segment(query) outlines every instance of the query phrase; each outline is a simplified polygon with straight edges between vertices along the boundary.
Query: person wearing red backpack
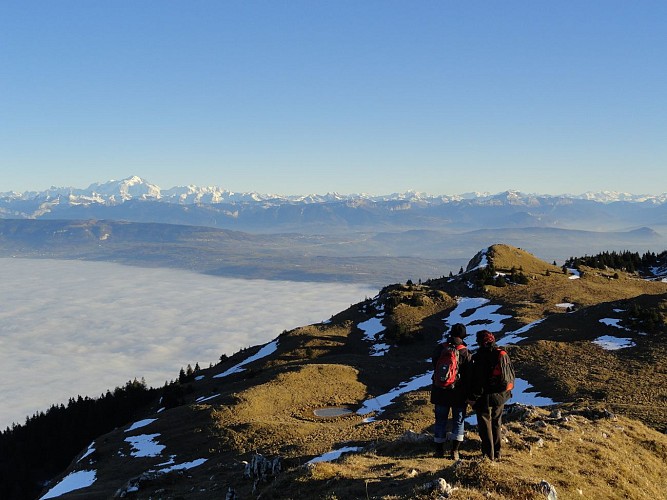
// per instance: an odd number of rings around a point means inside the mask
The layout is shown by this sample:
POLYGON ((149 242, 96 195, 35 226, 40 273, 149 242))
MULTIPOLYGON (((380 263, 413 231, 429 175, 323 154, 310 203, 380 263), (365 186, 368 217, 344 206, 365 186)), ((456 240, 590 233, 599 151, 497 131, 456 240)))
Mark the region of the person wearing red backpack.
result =
POLYGON ((434 443, 436 457, 444 457, 444 446, 447 441, 452 441, 450 459, 459 460, 459 448, 464 436, 464 422, 466 406, 466 394, 468 369, 471 361, 471 356, 463 339, 466 335, 465 325, 459 323, 452 326, 446 342, 437 345, 432 356, 432 360, 434 372, 430 398, 430 402, 435 405, 434 443), (451 429, 447 433, 447 427, 449 420, 451 410, 451 429))
POLYGON ((502 415, 505 403, 512 395, 511 391, 514 385, 514 371, 509 356, 506 351, 496 345, 496 340, 493 334, 487 330, 482 330, 477 333, 476 339, 479 347, 473 356, 472 361, 467 403, 475 410, 477 418, 477 424, 482 446, 482 454, 492 460, 501 460, 501 435, 502 415))

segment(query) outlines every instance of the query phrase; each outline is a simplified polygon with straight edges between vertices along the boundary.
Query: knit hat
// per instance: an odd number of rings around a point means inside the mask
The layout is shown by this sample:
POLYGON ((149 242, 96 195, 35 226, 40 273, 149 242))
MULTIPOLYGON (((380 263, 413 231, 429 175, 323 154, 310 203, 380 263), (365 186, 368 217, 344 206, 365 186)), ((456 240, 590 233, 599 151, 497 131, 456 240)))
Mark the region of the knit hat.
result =
POLYGON ((465 338, 467 336, 466 327, 461 323, 457 323, 452 326, 450 331, 449 334, 450 337, 457 337, 461 339, 465 338))
POLYGON ((482 330, 477 333, 476 338, 478 344, 482 346, 487 346, 493 344, 496 340, 494 335, 490 331, 486 330, 482 330))

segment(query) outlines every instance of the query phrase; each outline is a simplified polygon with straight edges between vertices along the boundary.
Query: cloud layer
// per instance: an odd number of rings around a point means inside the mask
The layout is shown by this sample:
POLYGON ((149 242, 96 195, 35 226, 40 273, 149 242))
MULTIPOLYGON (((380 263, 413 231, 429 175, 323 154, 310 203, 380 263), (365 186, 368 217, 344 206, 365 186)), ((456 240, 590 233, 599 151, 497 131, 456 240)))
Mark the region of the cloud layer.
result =
POLYGON ((0 362, 7 376, 0 378, 0 429, 14 422, 22 423, 28 415, 78 395, 95 397, 134 378, 144 377, 148 385, 159 386, 177 377, 180 367, 198 362, 203 367, 216 362, 222 353, 231 354, 241 348, 268 342, 284 330, 325 320, 346 307, 376 293, 376 289, 368 286, 331 283, 305 283, 221 278, 178 270, 137 268, 108 263, 1 258, 0 263, 3 278, 0 283, 0 362))

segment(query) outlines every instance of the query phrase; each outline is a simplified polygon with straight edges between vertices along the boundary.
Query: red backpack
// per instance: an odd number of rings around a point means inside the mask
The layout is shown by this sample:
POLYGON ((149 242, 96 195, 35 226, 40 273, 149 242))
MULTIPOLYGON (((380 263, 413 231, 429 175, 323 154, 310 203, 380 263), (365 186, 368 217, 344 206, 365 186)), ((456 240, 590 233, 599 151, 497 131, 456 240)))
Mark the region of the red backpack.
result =
POLYGON ((466 348, 462 344, 456 346, 446 342, 437 361, 433 376, 433 386, 443 388, 453 388, 459 377, 459 350, 466 348))
POLYGON ((498 355, 498 360, 491 374, 491 378, 490 385, 492 389, 492 392, 500 392, 511 391, 514 387, 515 377, 515 373, 509 356, 505 350, 500 347, 496 348, 498 355))

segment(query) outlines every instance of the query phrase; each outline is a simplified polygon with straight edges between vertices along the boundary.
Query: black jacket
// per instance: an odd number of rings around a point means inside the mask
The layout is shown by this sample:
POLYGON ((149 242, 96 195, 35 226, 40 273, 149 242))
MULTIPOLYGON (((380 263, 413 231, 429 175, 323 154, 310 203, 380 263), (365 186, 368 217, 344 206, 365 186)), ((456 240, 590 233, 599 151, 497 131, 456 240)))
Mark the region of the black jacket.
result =
POLYGON ((505 403, 512 396, 511 391, 501 390, 497 387, 493 387, 491 381, 491 375, 494 368, 498 364, 499 354, 497 344, 493 344, 489 346, 481 346, 473 356, 471 365, 467 399, 475 402, 473 409, 481 409, 486 407, 499 406, 505 403))
MULTIPOLYGON (((465 406, 468 384, 469 372, 472 356, 467 347, 465 347, 459 351, 459 378, 452 388, 443 388, 432 385, 431 389, 430 402, 437 405, 447 405, 460 408, 465 406)), ((432 354, 432 366, 434 370, 441 353, 446 344, 442 343, 437 345, 432 354)), ((461 344, 465 346, 465 342, 461 344)))

